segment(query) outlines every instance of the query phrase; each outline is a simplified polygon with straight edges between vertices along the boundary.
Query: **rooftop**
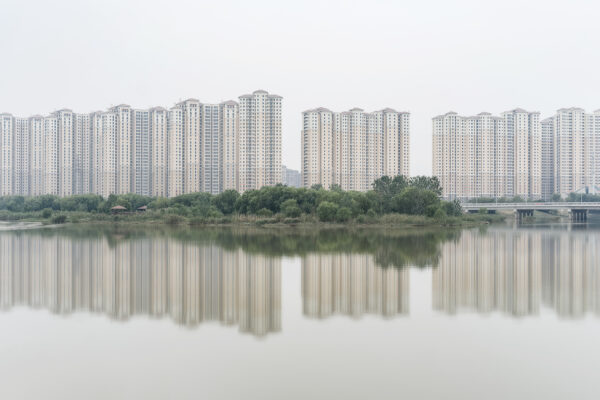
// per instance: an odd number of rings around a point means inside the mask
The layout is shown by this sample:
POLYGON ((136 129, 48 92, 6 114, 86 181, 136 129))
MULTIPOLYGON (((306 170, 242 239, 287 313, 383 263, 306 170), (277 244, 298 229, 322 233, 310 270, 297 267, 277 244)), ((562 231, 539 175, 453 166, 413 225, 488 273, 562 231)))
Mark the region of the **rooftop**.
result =
POLYGON ((576 107, 573 107, 569 108, 562 108, 558 110, 557 111, 557 112, 574 111, 579 111, 584 112, 584 109, 576 107))

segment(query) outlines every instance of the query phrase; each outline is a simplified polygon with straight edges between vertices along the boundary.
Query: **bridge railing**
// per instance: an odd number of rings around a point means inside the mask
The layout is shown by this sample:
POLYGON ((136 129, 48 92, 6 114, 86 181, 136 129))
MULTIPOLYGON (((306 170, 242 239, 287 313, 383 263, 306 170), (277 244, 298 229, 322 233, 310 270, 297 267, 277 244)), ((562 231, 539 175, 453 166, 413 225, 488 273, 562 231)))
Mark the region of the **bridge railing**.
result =
POLYGON ((482 203, 465 202, 461 203, 462 208, 471 209, 475 208, 478 209, 482 208, 493 209, 535 209, 533 208, 542 209, 568 209, 572 208, 581 209, 600 209, 600 202, 530 202, 508 203, 482 203))

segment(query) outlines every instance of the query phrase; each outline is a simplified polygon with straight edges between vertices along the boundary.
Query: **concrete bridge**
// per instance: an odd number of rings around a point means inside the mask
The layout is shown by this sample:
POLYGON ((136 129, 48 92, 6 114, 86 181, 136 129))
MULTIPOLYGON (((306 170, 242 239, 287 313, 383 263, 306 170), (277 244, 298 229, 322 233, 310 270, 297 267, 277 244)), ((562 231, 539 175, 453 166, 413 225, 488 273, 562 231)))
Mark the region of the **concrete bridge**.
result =
POLYGON ((553 211, 568 211, 573 221, 580 222, 587 221, 588 211, 600 211, 600 202, 549 202, 545 203, 541 202, 502 203, 501 203, 492 203, 461 203, 464 210, 471 213, 477 212, 484 207, 488 212, 505 211, 513 211, 518 219, 525 217, 532 216, 534 211, 540 211, 544 212, 553 211))

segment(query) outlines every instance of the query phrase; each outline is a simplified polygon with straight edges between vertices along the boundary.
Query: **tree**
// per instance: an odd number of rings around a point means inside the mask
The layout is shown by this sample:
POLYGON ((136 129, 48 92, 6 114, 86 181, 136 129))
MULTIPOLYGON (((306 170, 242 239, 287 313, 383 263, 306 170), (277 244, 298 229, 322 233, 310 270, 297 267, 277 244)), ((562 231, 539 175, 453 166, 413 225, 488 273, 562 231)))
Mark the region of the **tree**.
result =
POLYGON ((325 222, 329 222, 334 220, 336 216, 338 210, 338 206, 336 204, 326 201, 321 202, 317 208, 317 214, 320 220, 325 222))
POLYGON ((413 187, 420 189, 429 190, 433 192, 438 196, 442 196, 442 188, 438 178, 434 176, 433 177, 421 176, 417 176, 410 179, 409 184, 412 188, 413 187))
POLYGON ((459 201, 455 199, 456 200, 454 200, 450 202, 443 202, 443 205, 445 213, 449 216, 459 216, 463 214, 463 211, 462 206, 459 201))
POLYGON ((217 209, 221 212, 226 215, 232 214, 235 210, 235 205, 237 201, 240 196, 236 190, 227 190, 217 195, 213 198, 213 202, 217 209))
POLYGON ((447 217, 447 215, 443 208, 437 208, 437 209, 434 214, 433 217, 436 221, 444 221, 447 217))
POLYGON ((339 222, 344 222, 348 221, 351 217, 352 215, 351 210, 347 207, 342 207, 337 210, 335 219, 339 222))
POLYGON ((288 199, 281 204, 281 212, 287 217, 292 218, 296 218, 300 216, 302 212, 302 211, 299 207, 296 200, 294 199, 288 199))
POLYGON ((558 193, 554 193, 551 198, 552 201, 554 202, 558 202, 562 201, 562 196, 558 193))
POLYGON ((384 176, 374 181, 372 186, 374 191, 377 195, 377 199, 380 212, 387 213, 392 211, 392 198, 402 192, 408 185, 407 179, 403 175, 398 175, 392 178, 388 176, 384 176))
POLYGON ((270 217, 274 214, 273 213, 270 209, 264 208, 262 208, 256 212, 257 215, 263 217, 270 217))
POLYGON ((436 193, 430 190, 427 190, 414 187, 408 187, 400 194, 393 197, 393 211, 401 213, 416 215, 424 215, 428 207, 432 205, 439 205, 440 201, 436 193))

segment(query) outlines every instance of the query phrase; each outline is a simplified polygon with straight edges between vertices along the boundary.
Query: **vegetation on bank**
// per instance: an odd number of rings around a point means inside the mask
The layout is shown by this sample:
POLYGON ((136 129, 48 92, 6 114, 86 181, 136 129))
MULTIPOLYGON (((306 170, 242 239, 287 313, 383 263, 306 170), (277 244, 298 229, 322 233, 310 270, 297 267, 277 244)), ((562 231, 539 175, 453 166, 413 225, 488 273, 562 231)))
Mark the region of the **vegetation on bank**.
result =
POLYGON ((218 224, 251 223, 261 224, 280 223, 292 224, 301 223, 420 225, 434 224, 443 225, 457 225, 502 219, 502 217, 490 215, 464 215, 459 201, 449 202, 439 200, 442 190, 437 178, 421 176, 408 179, 402 176, 390 177, 384 176, 373 183, 373 189, 367 192, 345 191, 335 186, 328 190, 316 186, 312 188, 295 188, 279 185, 248 191, 240 195, 236 190, 229 190, 217 195, 206 193, 192 193, 170 198, 141 196, 135 194, 111 195, 106 199, 97 195, 78 195, 61 198, 49 195, 33 197, 14 196, 0 197, 0 220, 43 220, 52 223, 102 221, 155 222, 173 224, 218 224), (128 211, 116 213, 112 209, 116 206, 123 206, 128 211), (146 205, 147 211, 136 211, 146 205))

